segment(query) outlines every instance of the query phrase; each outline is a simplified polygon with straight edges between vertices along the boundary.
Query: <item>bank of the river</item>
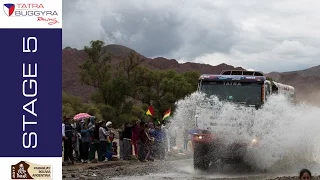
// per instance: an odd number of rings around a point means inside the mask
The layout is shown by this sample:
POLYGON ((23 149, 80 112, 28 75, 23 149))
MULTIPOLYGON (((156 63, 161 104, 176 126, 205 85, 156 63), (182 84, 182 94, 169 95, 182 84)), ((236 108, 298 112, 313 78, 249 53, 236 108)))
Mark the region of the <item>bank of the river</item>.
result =
MULTIPOLYGON (((190 159, 185 160, 181 157, 179 158, 175 157, 170 159, 166 161, 144 162, 139 162, 135 160, 127 161, 112 161, 103 163, 81 164, 77 164, 70 166, 63 166, 63 179, 70 180, 102 180, 106 179, 123 180, 129 179, 132 180, 162 180, 205 180, 209 179, 222 180, 260 180, 264 179, 273 180, 297 180, 298 178, 293 176, 289 176, 277 177, 271 174, 240 174, 234 174, 226 172, 222 174, 218 175, 212 174, 209 172, 205 173, 199 172, 195 172, 192 168, 192 160, 190 159)), ((316 176, 313 180, 320 180, 320 176, 316 176)))

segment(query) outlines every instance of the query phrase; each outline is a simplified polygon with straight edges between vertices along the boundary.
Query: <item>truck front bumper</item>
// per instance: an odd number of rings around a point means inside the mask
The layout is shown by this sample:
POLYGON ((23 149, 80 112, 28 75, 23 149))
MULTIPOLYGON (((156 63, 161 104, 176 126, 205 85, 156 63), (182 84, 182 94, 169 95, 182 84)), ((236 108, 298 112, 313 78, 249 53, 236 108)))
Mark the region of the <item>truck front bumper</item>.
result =
POLYGON ((219 138, 212 134, 194 134, 192 137, 192 141, 193 145, 196 144, 201 146, 202 148, 207 149, 207 157, 210 157, 211 160, 215 160, 219 159, 224 161, 225 162, 242 162, 244 159, 247 153, 248 148, 256 144, 256 140, 251 142, 245 143, 241 142, 237 142, 225 143, 227 142, 224 138, 219 138))

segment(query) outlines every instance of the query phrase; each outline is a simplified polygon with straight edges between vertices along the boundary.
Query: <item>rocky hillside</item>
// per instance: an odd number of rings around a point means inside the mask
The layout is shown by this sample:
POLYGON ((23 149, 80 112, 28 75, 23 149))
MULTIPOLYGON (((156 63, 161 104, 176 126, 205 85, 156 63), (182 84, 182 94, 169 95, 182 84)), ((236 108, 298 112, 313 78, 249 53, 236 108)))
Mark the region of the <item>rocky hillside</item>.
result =
MULTIPOLYGON (((79 50, 70 48, 64 48, 63 51, 63 89, 64 91, 73 95, 84 97, 86 99, 88 99, 88 95, 90 95, 93 90, 93 88, 89 86, 81 84, 79 77, 79 73, 80 71, 79 67, 87 58, 86 54, 83 50, 79 50)), ((151 58, 147 58, 140 54, 140 58, 144 59, 142 64, 152 69, 162 69, 160 70, 169 69, 173 69, 179 72, 184 72, 190 70, 198 71, 201 73, 219 73, 223 70, 228 69, 243 69, 240 67, 236 68, 232 66, 225 64, 221 64, 217 66, 213 66, 204 64, 193 63, 189 62, 181 64, 174 59, 168 59, 160 57, 152 59, 151 58)), ((109 45, 105 47, 107 52, 111 54, 111 63, 114 64, 128 57, 128 54, 133 50, 124 46, 116 45, 109 45)))
MULTIPOLYGON (((320 65, 309 69, 298 71, 281 73, 275 72, 267 74, 278 82, 294 86, 296 88, 298 101, 305 100, 311 102, 311 103, 320 105, 320 65)), ((79 77, 79 71, 80 73, 79 65, 85 61, 87 57, 84 51, 70 48, 63 49, 63 90, 68 93, 88 99, 93 90, 93 88, 89 86, 81 84, 79 77)), ((153 69, 173 69, 179 72, 184 72, 190 70, 198 71, 203 74, 208 73, 213 73, 211 74, 219 73, 223 70, 230 69, 244 69, 240 67, 235 67, 225 64, 221 64, 217 66, 213 66, 205 64, 193 63, 189 62, 185 63, 179 63, 174 59, 168 59, 161 57, 152 59, 140 55, 140 58, 144 59, 142 64, 153 69)), ((110 52, 112 58, 111 62, 114 64, 128 57, 128 55, 132 50, 132 49, 119 45, 109 45, 104 48, 109 54, 110 52)))
MULTIPOLYGON (((290 85, 296 88, 296 96, 297 100, 302 101, 306 101, 312 104, 320 106, 320 76, 302 76, 299 72, 303 72, 301 71, 296 71, 298 72, 293 72, 289 73, 290 72, 282 73, 277 73, 273 72, 266 75, 274 79, 278 82, 290 85)), ((308 71, 304 70, 302 71, 307 73, 308 73, 308 71)))
POLYGON ((304 77, 314 76, 316 77, 320 77, 320 65, 318 66, 312 67, 308 69, 298 71, 288 72, 283 73, 285 74, 289 74, 296 73, 304 77))

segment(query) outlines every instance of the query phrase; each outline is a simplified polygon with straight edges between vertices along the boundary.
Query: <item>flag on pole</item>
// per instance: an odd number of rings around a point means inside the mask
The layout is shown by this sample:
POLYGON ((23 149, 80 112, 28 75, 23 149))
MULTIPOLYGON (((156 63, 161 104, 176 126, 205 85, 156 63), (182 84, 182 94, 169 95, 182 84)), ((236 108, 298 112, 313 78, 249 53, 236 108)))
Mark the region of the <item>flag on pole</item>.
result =
POLYGON ((163 117, 163 120, 165 120, 169 118, 171 114, 171 109, 172 108, 168 109, 165 113, 163 117))
POLYGON ((153 106, 151 104, 148 108, 147 112, 146 110, 146 115, 153 116, 155 115, 153 106))

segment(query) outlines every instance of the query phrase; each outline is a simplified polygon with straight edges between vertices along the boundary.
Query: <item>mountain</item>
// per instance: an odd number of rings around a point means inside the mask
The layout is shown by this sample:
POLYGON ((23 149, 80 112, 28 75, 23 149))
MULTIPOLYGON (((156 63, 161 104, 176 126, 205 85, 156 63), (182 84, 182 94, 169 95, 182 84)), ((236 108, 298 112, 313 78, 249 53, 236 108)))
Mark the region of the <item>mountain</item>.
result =
POLYGON ((310 73, 309 72, 305 70, 301 70, 303 71, 288 72, 282 73, 273 72, 268 74, 265 74, 269 77, 270 77, 276 81, 281 83, 290 85, 294 87, 296 92, 296 99, 299 101, 306 101, 312 104, 316 105, 320 105, 320 76, 309 76, 305 75, 310 73), (305 74, 303 75, 300 73, 304 72, 305 74))
MULTIPOLYGON (((290 85, 295 87, 297 100, 301 101, 305 100, 314 104, 320 105, 320 66, 316 66, 311 68, 299 71, 279 73, 280 72, 272 72, 266 75, 281 83, 290 85)), ((63 76, 63 90, 68 93, 73 95, 82 97, 87 101, 94 90, 91 86, 84 85, 80 82, 79 75, 80 71, 79 66, 86 60, 87 56, 83 50, 79 50, 68 47, 62 50, 63 60, 63 66, 62 70, 63 76)), ((206 64, 202 64, 189 62, 185 63, 178 63, 178 61, 174 59, 168 59, 161 57, 153 58, 148 58, 138 53, 143 60, 142 64, 152 69, 159 69, 163 70, 168 69, 173 69, 179 72, 184 72, 190 70, 198 71, 203 74, 219 74, 223 70, 231 70, 235 69, 240 70, 244 69, 241 67, 235 67, 230 65, 224 64, 213 66, 206 64)), ((107 53, 111 53, 111 63, 114 64, 128 57, 129 53, 134 50, 124 46, 112 44, 104 47, 107 53)))
MULTIPOLYGON (((62 50, 63 65, 62 70, 63 78, 63 82, 62 86, 64 91, 68 93, 73 95, 82 97, 87 100, 94 89, 90 86, 82 84, 80 81, 80 75, 79 77, 80 70, 79 66, 86 61, 87 55, 83 50, 79 50, 68 47, 62 50)), ((148 58, 138 53, 141 59, 145 59, 141 64, 153 69, 161 69, 159 70, 172 69, 178 72, 183 72, 191 70, 199 71, 201 73, 206 74, 204 73, 212 74, 219 73, 223 70, 228 69, 233 70, 231 69, 244 70, 240 67, 235 67, 225 64, 221 64, 217 66, 213 66, 205 64, 194 63, 190 62, 184 63, 178 63, 178 61, 174 59, 168 59, 161 57, 153 58, 155 59, 148 58)), ((127 58, 129 53, 133 50, 124 46, 118 45, 108 45, 104 47, 107 53, 111 53, 111 64, 114 64, 122 60, 127 58)))
POLYGON ((312 76, 319 77, 320 77, 320 65, 313 67, 303 70, 290 72, 285 72, 285 74, 296 73, 304 77, 312 76))
POLYGON ((281 74, 297 74, 303 77, 309 77, 311 76, 320 77, 320 65, 306 69, 297 71, 285 72, 280 73, 278 72, 272 72, 268 74, 271 74, 275 76, 277 76, 281 74))

